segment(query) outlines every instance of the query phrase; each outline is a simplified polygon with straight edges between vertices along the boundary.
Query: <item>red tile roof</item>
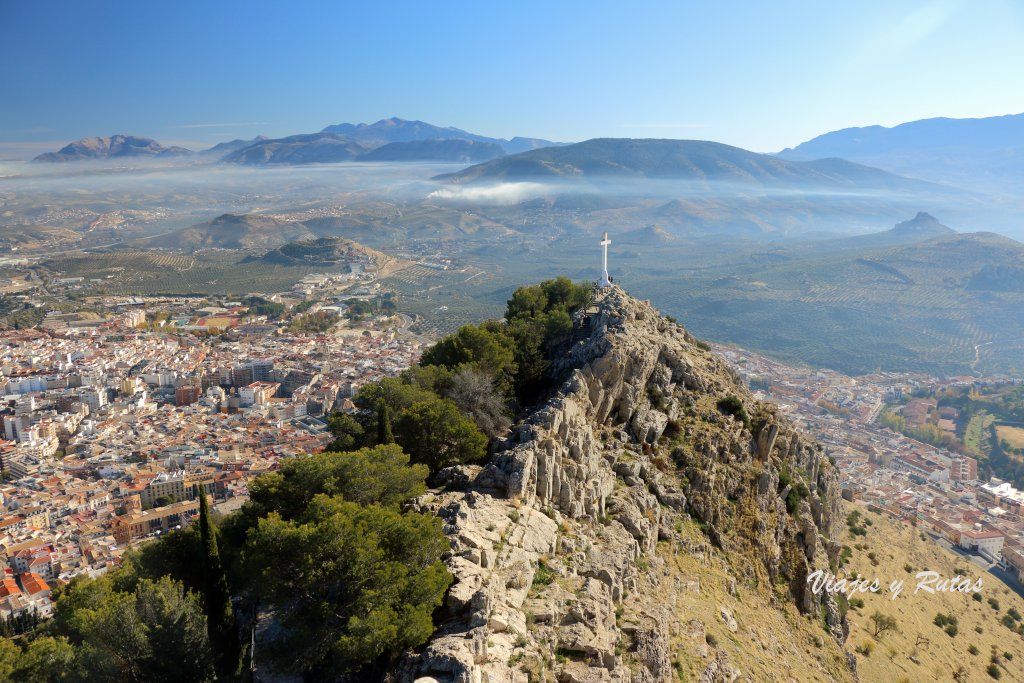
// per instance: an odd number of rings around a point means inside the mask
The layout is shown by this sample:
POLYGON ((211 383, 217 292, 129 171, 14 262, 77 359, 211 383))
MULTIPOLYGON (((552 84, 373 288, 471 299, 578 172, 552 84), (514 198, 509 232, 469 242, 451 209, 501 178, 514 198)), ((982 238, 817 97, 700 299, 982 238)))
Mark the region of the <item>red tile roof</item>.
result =
POLYGON ((49 591, 49 587, 42 577, 35 573, 31 572, 27 572, 20 575, 21 582, 25 592, 31 595, 43 591, 49 591))

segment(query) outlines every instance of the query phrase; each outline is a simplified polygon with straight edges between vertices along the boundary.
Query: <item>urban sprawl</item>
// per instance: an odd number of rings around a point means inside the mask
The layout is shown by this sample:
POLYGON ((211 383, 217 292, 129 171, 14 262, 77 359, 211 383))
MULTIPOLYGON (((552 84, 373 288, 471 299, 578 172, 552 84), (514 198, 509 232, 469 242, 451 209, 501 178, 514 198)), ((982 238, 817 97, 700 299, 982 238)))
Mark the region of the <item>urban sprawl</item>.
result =
MULTIPOLYGON (((908 543, 923 534, 932 541, 969 556, 984 567, 1004 570, 1001 578, 1024 578, 1024 492, 997 478, 980 479, 977 459, 913 439, 882 425, 878 419, 884 409, 914 392, 926 393, 949 389, 1020 383, 1012 378, 960 376, 941 379, 922 374, 885 372, 853 377, 830 371, 793 367, 744 350, 722 346, 715 349, 731 361, 760 397, 774 402, 824 445, 843 473, 843 497, 909 524, 908 543)), ((936 423, 943 429, 954 430, 955 408, 928 406, 926 401, 911 401, 904 410, 936 410, 936 423)))
POLYGON ((380 298, 379 286, 370 275, 309 277, 292 291, 262 300, 290 311, 272 320, 242 302, 194 298, 113 298, 101 302, 106 315, 50 315, 36 328, 0 331, 0 394, 3 398, 0 455, 2 517, 0 521, 0 547, 5 556, 0 594, 0 619, 51 614, 50 590, 78 574, 99 575, 116 566, 130 546, 188 524, 198 512, 200 494, 205 492, 220 513, 235 509, 247 499, 247 484, 261 473, 275 469, 281 459, 321 451, 332 441, 325 418, 333 411, 354 409, 350 398, 360 385, 402 372, 420 356, 420 341, 403 327, 404 316, 379 314, 344 315, 353 300, 380 298), (321 313, 329 328, 310 331, 294 323, 321 313))
MULTIPOLYGON (((104 315, 53 312, 34 328, 0 331, 0 393, 2 397, 0 549, 4 575, 0 587, 0 620, 51 614, 51 589, 79 574, 97 576, 118 565, 126 549, 190 523, 198 511, 200 495, 208 495, 220 513, 234 510, 247 500, 249 482, 287 458, 323 451, 332 440, 326 421, 331 412, 355 410, 350 399, 360 385, 400 373, 419 358, 422 341, 408 330, 406 316, 365 306, 352 317, 352 301, 378 301, 385 295, 374 275, 357 268, 347 275, 310 276, 291 291, 258 299, 285 312, 268 316, 251 302, 198 297, 111 297, 99 302, 104 315), (326 326, 296 324, 319 314, 326 326)), ((718 347, 762 398, 773 400, 824 444, 843 472, 843 496, 908 523, 912 533, 977 556, 979 562, 1018 574, 1024 573, 1024 493, 997 479, 980 480, 976 459, 915 440, 882 425, 878 418, 887 405, 913 391, 1011 381, 1007 378, 958 377, 941 379, 910 373, 881 373, 853 378, 830 371, 796 368, 732 347, 718 347)), ((949 427, 955 415, 937 414, 939 427, 949 427)))

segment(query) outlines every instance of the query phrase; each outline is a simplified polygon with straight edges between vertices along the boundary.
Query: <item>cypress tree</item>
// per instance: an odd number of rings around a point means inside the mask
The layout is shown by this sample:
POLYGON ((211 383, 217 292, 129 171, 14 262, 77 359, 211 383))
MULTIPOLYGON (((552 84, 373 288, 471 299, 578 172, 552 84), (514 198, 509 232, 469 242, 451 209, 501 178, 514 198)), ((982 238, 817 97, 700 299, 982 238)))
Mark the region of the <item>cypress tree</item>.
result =
POLYGON ((214 657, 218 679, 223 680, 233 679, 237 671, 240 655, 240 650, 227 580, 220 558, 215 529, 213 525, 205 492, 200 490, 200 532, 203 550, 204 603, 206 608, 207 622, 207 630, 214 657))
POLYGON ((378 406, 377 421, 377 441, 379 445, 392 444, 394 442, 388 406, 384 400, 381 400, 378 406))

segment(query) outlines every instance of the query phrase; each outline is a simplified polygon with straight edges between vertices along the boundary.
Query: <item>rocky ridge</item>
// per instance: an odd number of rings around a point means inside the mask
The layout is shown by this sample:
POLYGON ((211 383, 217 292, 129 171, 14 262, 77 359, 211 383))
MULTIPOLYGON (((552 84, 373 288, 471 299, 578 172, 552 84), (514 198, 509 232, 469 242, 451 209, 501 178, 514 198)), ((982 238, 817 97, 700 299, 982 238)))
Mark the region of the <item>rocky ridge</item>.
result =
MULTIPOLYGON (((455 578, 444 605, 441 626, 422 651, 407 656, 393 678, 400 681, 478 683, 541 681, 674 681, 679 649, 687 646, 700 661, 702 681, 734 681, 743 675, 724 650, 706 642, 705 621, 716 618, 732 633, 741 628, 729 607, 711 603, 708 614, 689 614, 680 607, 685 595, 701 592, 701 575, 680 575, 673 557, 692 556, 729 572, 728 594, 756 590, 778 606, 792 605, 820 619, 838 647, 848 634, 844 612, 832 598, 823 599, 804 589, 807 573, 834 563, 840 547, 832 540, 840 519, 838 473, 819 446, 802 435, 768 405, 755 401, 730 368, 678 325, 616 286, 602 293, 592 310, 576 315, 576 342, 554 368, 563 381, 554 396, 514 428, 485 468, 448 470, 448 487, 417 500, 416 507, 441 516, 453 549, 448 564, 455 578)), ((777 642, 772 644, 780 656, 787 651, 777 642)))

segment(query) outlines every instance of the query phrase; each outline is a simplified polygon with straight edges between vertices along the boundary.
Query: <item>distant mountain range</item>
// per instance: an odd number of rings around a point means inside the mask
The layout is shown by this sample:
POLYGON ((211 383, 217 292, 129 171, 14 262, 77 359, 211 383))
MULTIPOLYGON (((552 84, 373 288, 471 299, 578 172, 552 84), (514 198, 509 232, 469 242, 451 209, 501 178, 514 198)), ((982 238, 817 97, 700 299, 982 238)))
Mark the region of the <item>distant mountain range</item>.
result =
POLYGON ((221 159, 228 163, 253 164, 289 164, 326 163, 357 160, 378 161, 428 161, 474 163, 517 152, 559 144, 545 140, 517 137, 510 140, 485 137, 451 127, 440 127, 424 122, 390 118, 371 124, 355 124, 345 123, 328 126, 318 133, 299 135, 278 139, 263 139, 229 153, 221 159))
POLYGON ((475 134, 453 127, 441 127, 420 121, 412 121, 393 117, 370 124, 356 124, 344 123, 327 126, 320 132, 345 136, 369 148, 376 148, 392 142, 405 142, 454 139, 497 144, 508 154, 561 144, 537 138, 516 137, 511 139, 492 138, 475 134))
POLYGON ((937 190, 941 188, 840 159, 828 159, 806 162, 795 162, 714 142, 690 140, 603 138, 564 146, 544 148, 491 160, 454 173, 442 175, 435 179, 460 184, 467 183, 526 180, 623 178, 674 179, 701 181, 728 181, 769 186, 815 185, 842 188, 904 190, 937 190))
POLYGON ((354 160, 368 151, 366 147, 348 137, 326 133, 296 135, 278 139, 265 139, 233 151, 222 158, 223 162, 243 164, 288 164, 329 163, 354 160))
MULTIPOLYGON (((420 121, 389 118, 370 124, 342 123, 328 126, 318 133, 302 134, 273 139, 261 136, 248 140, 239 139, 223 142, 199 152, 201 156, 241 165, 327 163, 356 160, 379 148, 389 148, 366 158, 375 161, 430 161, 474 163, 509 154, 561 144, 537 138, 517 137, 510 139, 494 138, 478 135, 453 127, 442 127, 420 121)), ((116 135, 111 137, 84 138, 71 143, 60 150, 39 155, 34 161, 52 162, 129 157, 158 157, 189 156, 192 151, 179 147, 166 147, 149 138, 126 135, 116 135)))
POLYGON ((506 155, 504 149, 496 143, 457 139, 429 139, 413 141, 389 143, 361 155, 358 160, 369 161, 437 161, 467 163, 478 163, 506 155))
POLYGON ((39 155, 32 160, 38 162, 60 162, 105 159, 149 157, 164 157, 187 156, 193 152, 181 147, 165 147, 153 139, 121 134, 105 137, 88 137, 77 140, 54 152, 50 152, 39 155))
MULTIPOLYGON (((1024 114, 976 119, 937 118, 911 122, 888 128, 879 125, 831 132, 771 156, 713 142, 690 140, 596 139, 570 145, 528 137, 494 138, 415 120, 390 118, 371 123, 338 123, 317 132, 270 139, 263 136, 224 142, 198 153, 200 159, 252 165, 284 165, 364 160, 398 162, 423 161, 478 164, 442 179, 455 183, 525 179, 623 177, 734 181, 791 187, 806 183, 858 189, 908 190, 908 178, 980 191, 1024 190, 1024 114)), ((189 149, 165 146, 149 138, 126 135, 78 139, 58 151, 39 155, 35 161, 52 162, 98 159, 188 157, 189 149)))
POLYGON ((505 155, 502 148, 494 143, 455 139, 435 139, 389 143, 372 149, 346 136, 332 133, 315 133, 278 139, 265 139, 235 150, 222 158, 223 162, 243 164, 280 164, 293 165, 313 163, 330 163, 348 161, 380 161, 384 162, 427 161, 473 163, 505 155))
POLYGON ((200 154, 220 158, 232 152, 269 139, 267 136, 260 135, 248 140, 238 139, 219 143, 207 149, 201 151, 200 154))
POLYGON ((892 127, 874 126, 844 129, 824 134, 778 154, 779 158, 801 161, 835 157, 866 164, 900 174, 928 180, 951 183, 974 189, 1024 187, 1024 114, 971 119, 934 118, 910 122, 892 127))

